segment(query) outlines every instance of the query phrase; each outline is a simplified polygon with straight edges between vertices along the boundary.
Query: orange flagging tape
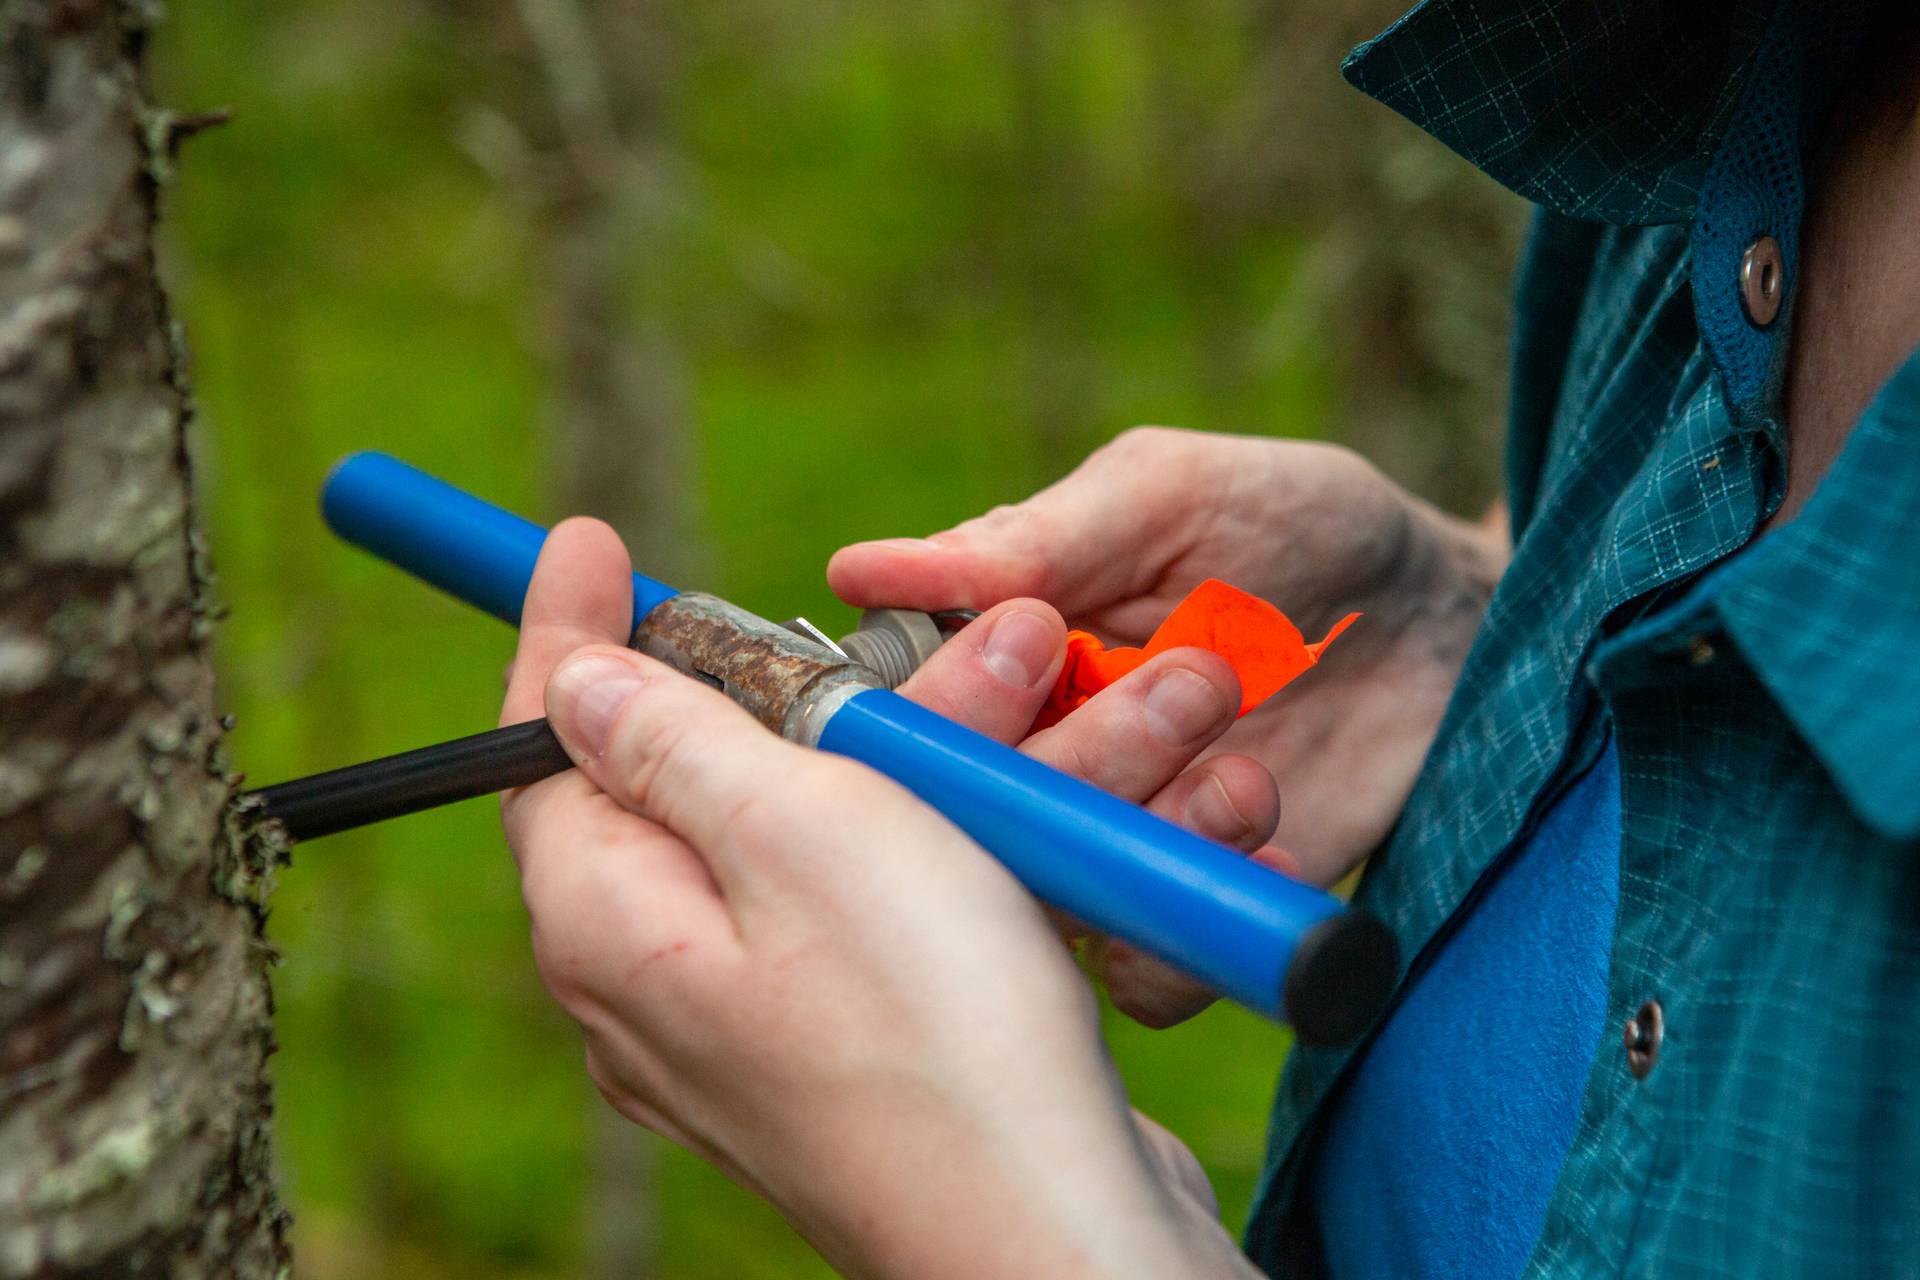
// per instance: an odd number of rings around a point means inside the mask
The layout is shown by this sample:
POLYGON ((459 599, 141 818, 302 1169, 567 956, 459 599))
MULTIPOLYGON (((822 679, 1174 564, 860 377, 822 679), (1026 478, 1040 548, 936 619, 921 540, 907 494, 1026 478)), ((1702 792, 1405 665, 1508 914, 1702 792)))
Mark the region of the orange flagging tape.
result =
POLYGON ((1039 728, 1054 723, 1161 651, 1184 647, 1201 647, 1224 657, 1239 677, 1242 693, 1241 715, 1257 706, 1316 663, 1324 649, 1361 615, 1353 612, 1341 620, 1318 643, 1307 644, 1298 628, 1275 606, 1219 580, 1208 579, 1193 590, 1160 625, 1144 648, 1120 647, 1109 649, 1088 632, 1069 632, 1065 665, 1038 722, 1039 728))

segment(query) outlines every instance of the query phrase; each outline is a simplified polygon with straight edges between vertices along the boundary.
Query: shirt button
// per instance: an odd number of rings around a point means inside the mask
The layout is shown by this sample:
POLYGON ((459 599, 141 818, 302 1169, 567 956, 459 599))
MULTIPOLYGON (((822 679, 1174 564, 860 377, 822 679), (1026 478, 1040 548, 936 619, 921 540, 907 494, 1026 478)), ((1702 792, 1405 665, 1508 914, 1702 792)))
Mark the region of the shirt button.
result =
POLYGON ((1745 251, 1740 270, 1740 283, 1743 308, 1749 321, 1757 327, 1763 328, 1771 324, 1780 311, 1784 293, 1784 263, 1778 241, 1772 235, 1763 235, 1745 251))
POLYGON ((1623 1040, 1629 1070, 1636 1079, 1644 1079, 1651 1071, 1658 1057, 1664 1033, 1664 1019, 1662 1007, 1657 1000, 1648 1000, 1625 1024, 1623 1040))

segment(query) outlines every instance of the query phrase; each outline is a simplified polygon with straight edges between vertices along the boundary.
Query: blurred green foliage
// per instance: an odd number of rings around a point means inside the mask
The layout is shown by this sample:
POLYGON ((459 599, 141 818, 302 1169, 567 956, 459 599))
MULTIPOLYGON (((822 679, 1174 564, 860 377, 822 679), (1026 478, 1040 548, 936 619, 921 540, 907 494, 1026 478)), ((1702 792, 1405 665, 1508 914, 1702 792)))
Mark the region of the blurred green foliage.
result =
MULTIPOLYGON (((1165 7, 1125 0, 852 0, 811 6, 728 0, 691 6, 299 0, 277 5, 185 5, 168 20, 156 57, 163 99, 182 111, 231 106, 234 122, 192 142, 167 206, 170 281, 194 356, 202 418, 197 477, 229 606, 221 650, 236 762, 262 783, 488 726, 511 635, 327 538, 312 500, 332 459, 378 446, 543 520, 562 514, 551 419, 556 372, 547 159, 565 152, 567 81, 528 33, 557 18, 615 24, 627 43, 599 50, 615 115, 647 112, 621 139, 640 176, 608 198, 616 340, 637 333, 672 372, 676 397, 636 430, 677 433, 703 584, 761 611, 851 625, 821 581, 829 551, 856 537, 929 532, 1046 483, 1102 439, 1136 421, 1341 439, 1366 447, 1402 478, 1454 505, 1484 501, 1491 485, 1511 204, 1337 80, 1339 49, 1392 17, 1392 0, 1284 8, 1238 0, 1165 7)), ((300 849, 276 896, 279 1150, 304 1271, 325 1276, 563 1276, 594 1272, 597 1114, 573 1033, 537 989, 514 880, 489 803, 473 803, 300 849)), ((1231 1226, 1246 1213, 1284 1033, 1222 1008, 1172 1033, 1113 1025, 1113 1047, 1137 1104, 1187 1138, 1213 1174, 1231 1226)), ((660 1148, 649 1177, 612 1186, 652 1235, 653 1275, 678 1278, 805 1276, 825 1270, 774 1215, 689 1157, 660 1148)))

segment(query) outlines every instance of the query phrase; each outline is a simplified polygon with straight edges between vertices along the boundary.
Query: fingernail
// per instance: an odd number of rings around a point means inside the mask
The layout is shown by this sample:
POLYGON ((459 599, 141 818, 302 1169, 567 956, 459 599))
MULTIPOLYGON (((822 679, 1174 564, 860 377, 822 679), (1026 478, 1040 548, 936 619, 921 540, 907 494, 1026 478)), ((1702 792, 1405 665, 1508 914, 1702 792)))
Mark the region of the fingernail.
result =
POLYGON ((612 725, 624 704, 648 682, 630 666, 612 656, 593 654, 566 661, 556 670, 547 690, 547 711, 556 733, 572 748, 589 756, 599 756, 605 749, 612 725))
POLYGON ((1217 776, 1209 776, 1195 790, 1183 807, 1183 820, 1186 827, 1226 843, 1232 843, 1244 837, 1251 829, 1251 824, 1233 803, 1224 785, 1217 776))
POLYGON ((1223 696, 1212 684, 1194 672, 1176 668, 1160 676, 1147 692, 1143 706, 1144 717, 1150 732, 1169 746, 1185 746, 1224 720, 1227 709, 1223 696))
POLYGON ((1033 613, 1018 611, 1008 613, 995 620, 985 642, 981 657, 986 665, 998 678, 1017 688, 1030 688, 1037 684, 1051 666, 1056 640, 1054 632, 1043 619, 1033 613))

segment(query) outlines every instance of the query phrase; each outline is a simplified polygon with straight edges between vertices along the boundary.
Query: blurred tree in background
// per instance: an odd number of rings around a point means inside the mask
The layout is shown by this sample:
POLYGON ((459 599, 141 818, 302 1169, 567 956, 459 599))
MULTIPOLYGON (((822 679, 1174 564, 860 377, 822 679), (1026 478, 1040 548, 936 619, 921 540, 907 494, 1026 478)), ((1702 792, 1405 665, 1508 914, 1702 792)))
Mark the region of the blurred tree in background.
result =
MULTIPOLYGON (((668 4, 663 0, 292 0, 276 6, 184 5, 162 29, 156 61, 166 99, 178 108, 232 107, 234 123, 196 142, 170 200, 171 278, 194 349, 203 420, 199 467, 231 621, 222 644, 234 759, 260 783, 487 727, 512 636, 325 537, 312 501, 329 463, 352 448, 379 446, 541 520, 588 509, 621 527, 645 570, 719 591, 760 612, 852 625, 821 581, 829 551, 857 537, 928 532, 1045 484, 1114 432, 1139 422, 1343 440, 1443 505, 1471 510, 1495 491, 1508 266, 1519 231, 1519 205, 1337 77, 1340 53, 1394 17, 1395 2, 1063 0, 668 4)), ((696 1162, 615 1123, 584 1081, 576 1037, 536 987, 516 887, 490 804, 476 803, 301 848, 276 897, 279 1147, 303 1270, 326 1276, 800 1276, 825 1270, 770 1212, 696 1162)), ((1213 1172, 1232 1226, 1246 1212, 1284 1033, 1224 1008, 1167 1034, 1114 1024, 1115 1051, 1138 1104, 1185 1136, 1213 1172)))

